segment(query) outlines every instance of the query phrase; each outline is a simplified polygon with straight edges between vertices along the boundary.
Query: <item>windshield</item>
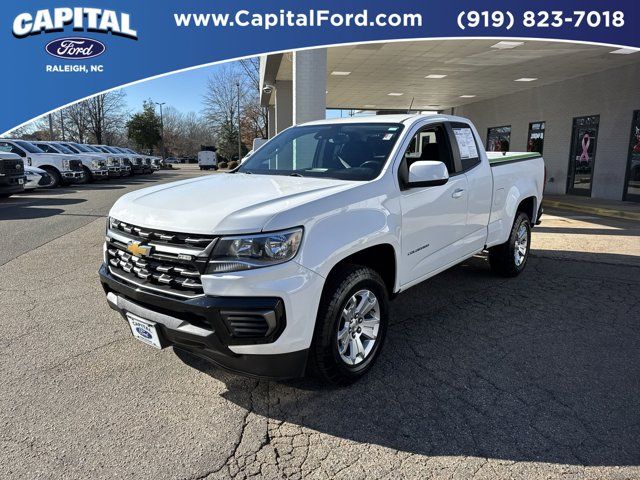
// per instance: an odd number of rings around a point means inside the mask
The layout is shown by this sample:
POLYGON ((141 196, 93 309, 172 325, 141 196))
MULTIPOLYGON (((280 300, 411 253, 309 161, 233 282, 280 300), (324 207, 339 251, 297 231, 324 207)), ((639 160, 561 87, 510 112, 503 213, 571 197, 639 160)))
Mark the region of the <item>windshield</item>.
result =
POLYGON ((39 148, 46 153, 54 153, 58 154, 61 153, 61 152, 51 145, 43 143, 38 143, 40 144, 32 144, 39 148))
POLYGON ((72 147, 81 152, 91 152, 94 150, 90 150, 86 145, 81 145, 78 143, 73 143, 68 146, 72 147))
POLYGON ((30 153, 45 153, 43 150, 32 144, 28 142, 20 140, 16 140, 15 143, 26 150, 30 153))
POLYGON ((366 123, 358 124, 324 124, 295 127, 289 128, 271 140, 247 159, 236 172, 273 175, 311 176, 316 177, 363 181, 371 180, 378 176, 402 130, 403 125, 395 123, 366 123))
POLYGON ((92 145, 88 145, 84 144, 85 145, 81 145, 86 148, 90 151, 96 153, 105 153, 105 152, 97 147, 92 145))
POLYGON ((85 149, 81 146, 77 144, 73 143, 66 143, 63 145, 74 153, 87 152, 90 150, 85 149))
POLYGON ((73 154, 74 152, 65 146, 61 144, 48 144, 50 145, 54 148, 66 154, 73 154))

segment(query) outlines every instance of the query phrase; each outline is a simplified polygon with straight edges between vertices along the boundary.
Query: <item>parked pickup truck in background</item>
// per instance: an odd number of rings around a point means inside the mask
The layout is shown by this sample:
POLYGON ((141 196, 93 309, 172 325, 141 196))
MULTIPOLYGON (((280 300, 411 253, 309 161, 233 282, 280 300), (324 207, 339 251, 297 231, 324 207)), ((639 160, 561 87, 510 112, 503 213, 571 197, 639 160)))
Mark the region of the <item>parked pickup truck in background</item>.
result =
POLYGON ((22 159, 16 154, 8 152, 0 147, 0 198, 5 198, 9 197, 13 194, 23 192, 25 188, 24 185, 25 181, 24 164, 22 159))
POLYGON ((475 127, 465 118, 440 115, 388 115, 313 122, 287 129, 266 143, 231 174, 206 176, 139 190, 121 197, 110 211, 100 277, 110 306, 122 314, 137 339, 158 348, 169 346, 195 354, 236 372, 274 378, 298 377, 310 370, 328 383, 349 384, 366 373, 379 355, 388 328, 390 298, 486 249, 490 266, 498 275, 517 276, 527 265, 532 227, 540 220, 544 175, 544 162, 539 154, 506 154, 489 161, 475 127))
POLYGON ((50 187, 57 187, 65 184, 80 183, 84 181, 84 174, 81 160, 71 155, 66 155, 46 153, 40 148, 25 140, 4 139, 0 139, 0 149, 7 150, 20 156, 26 165, 36 167, 45 170, 52 180, 50 187))
POLYGON ((84 174, 84 178, 82 183, 90 183, 96 180, 108 178, 108 170, 106 166, 106 161, 94 157, 85 153, 77 153, 60 143, 40 141, 31 142, 46 153, 70 155, 75 158, 79 159, 82 163, 82 167, 84 174))

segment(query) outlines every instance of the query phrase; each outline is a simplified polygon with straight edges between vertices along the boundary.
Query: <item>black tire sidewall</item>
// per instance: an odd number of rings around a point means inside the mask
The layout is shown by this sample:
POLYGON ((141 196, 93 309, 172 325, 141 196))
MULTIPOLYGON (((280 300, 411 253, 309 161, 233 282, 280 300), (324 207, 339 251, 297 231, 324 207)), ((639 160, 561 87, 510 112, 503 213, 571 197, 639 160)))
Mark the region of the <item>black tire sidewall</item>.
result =
POLYGON ((56 169, 52 168, 44 168, 44 169, 49 175, 52 179, 52 183, 47 186, 49 188, 54 188, 62 186, 62 178, 60 174, 56 169))
POLYGON ((531 240, 531 226, 529 218, 526 214, 520 213, 515 222, 513 228, 509 242, 508 255, 509 253, 513 265, 513 269, 519 273, 524 270, 528 262, 531 240), (515 261, 515 243, 517 239, 517 233, 520 227, 523 223, 526 225, 527 233, 527 242, 526 253, 524 261, 521 265, 517 265, 515 261))
POLYGON ((388 323, 388 315, 389 311, 387 290, 383 282, 377 274, 369 268, 355 266, 342 272, 342 276, 334 285, 332 291, 327 291, 323 297, 323 302, 327 302, 328 308, 322 308, 318 320, 316 335, 314 342, 314 348, 322 350, 318 352, 324 359, 324 368, 331 371, 330 375, 324 375, 334 383, 341 384, 348 384, 363 376, 373 366, 379 355, 385 340, 388 323), (358 291, 363 289, 371 290, 377 298, 380 310, 380 324, 378 334, 373 349, 364 361, 354 366, 347 365, 341 358, 338 350, 337 337, 342 311, 349 299, 358 291))

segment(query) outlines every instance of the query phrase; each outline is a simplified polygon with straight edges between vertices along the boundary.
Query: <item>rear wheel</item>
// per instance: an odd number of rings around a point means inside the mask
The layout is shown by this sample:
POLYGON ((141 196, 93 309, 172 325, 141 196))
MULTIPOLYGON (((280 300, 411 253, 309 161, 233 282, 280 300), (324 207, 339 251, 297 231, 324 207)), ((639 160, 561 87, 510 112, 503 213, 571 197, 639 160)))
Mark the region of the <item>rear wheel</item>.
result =
POLYGON ((62 178, 58 170, 52 167, 43 167, 43 171, 44 170, 48 173, 51 178, 51 182, 49 185, 50 188, 54 188, 58 187, 62 185, 62 178))
POLYGON ((531 227, 530 220, 527 214, 520 212, 516 217, 510 233, 509 239, 503 244, 493 247, 489 249, 489 260, 492 270, 497 274, 508 277, 514 277, 521 273, 525 268, 528 258, 531 240, 531 227))
POLYGON ((347 265, 331 276, 323 294, 318 314, 312 347, 310 353, 311 370, 323 381, 336 385, 347 385, 354 382, 363 376, 371 369, 381 350, 385 336, 388 320, 388 298, 385 284, 378 274, 367 266, 347 265))

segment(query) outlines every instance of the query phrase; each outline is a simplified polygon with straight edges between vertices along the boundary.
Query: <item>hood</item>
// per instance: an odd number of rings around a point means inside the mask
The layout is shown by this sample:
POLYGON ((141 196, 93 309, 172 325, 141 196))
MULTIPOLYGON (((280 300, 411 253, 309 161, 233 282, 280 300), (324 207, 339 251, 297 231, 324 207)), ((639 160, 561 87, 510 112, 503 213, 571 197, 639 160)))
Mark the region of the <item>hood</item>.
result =
POLYGON ((238 174, 216 174, 203 177, 150 187, 126 194, 117 201, 110 211, 110 216, 134 225, 162 230, 189 233, 212 234, 247 233, 261 231, 268 220, 282 211, 352 188, 357 182, 330 179, 238 174))

